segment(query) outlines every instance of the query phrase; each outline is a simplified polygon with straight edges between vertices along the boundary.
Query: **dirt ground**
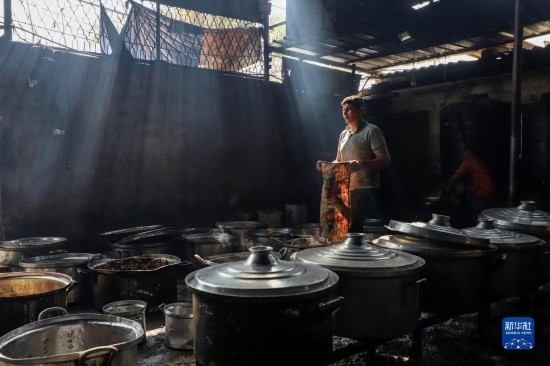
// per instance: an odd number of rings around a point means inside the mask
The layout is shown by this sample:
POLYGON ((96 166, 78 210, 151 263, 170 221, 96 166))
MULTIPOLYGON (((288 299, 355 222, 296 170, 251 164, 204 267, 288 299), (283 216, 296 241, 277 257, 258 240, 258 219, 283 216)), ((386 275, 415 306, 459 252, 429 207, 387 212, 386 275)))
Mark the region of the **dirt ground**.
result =
MULTIPOLYGON (((346 358, 340 358, 330 366, 360 366, 364 365, 393 366, 411 365, 444 366, 541 366, 550 364, 550 283, 540 287, 538 291, 530 297, 527 303, 523 302, 518 298, 509 298, 492 303, 489 318, 486 326, 480 328, 478 313, 466 314, 434 324, 423 329, 423 336, 414 338, 421 341, 421 353, 415 355, 412 351, 412 333, 375 347, 375 353, 359 350, 346 358), (527 351, 514 351, 504 350, 501 344, 501 324, 503 317, 517 317, 529 316, 535 320, 535 348, 527 351)), ((138 348, 139 366, 165 365, 169 366, 196 365, 192 351, 171 350, 164 345, 164 332, 162 314, 150 314, 146 343, 138 348)), ((339 337, 333 337, 333 345, 336 350, 356 341, 339 337)), ((178 300, 190 300, 187 296, 178 300)))

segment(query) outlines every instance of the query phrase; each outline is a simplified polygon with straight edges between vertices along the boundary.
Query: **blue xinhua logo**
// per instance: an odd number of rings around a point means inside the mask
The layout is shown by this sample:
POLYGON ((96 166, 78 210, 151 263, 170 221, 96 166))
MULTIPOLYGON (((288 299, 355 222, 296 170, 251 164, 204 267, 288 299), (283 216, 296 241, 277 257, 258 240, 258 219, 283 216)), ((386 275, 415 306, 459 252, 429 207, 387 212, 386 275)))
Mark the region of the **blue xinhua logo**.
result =
POLYGON ((502 345, 505 350, 529 350, 534 348, 535 344, 534 331, 535 333, 535 323, 533 318, 529 317, 507 317, 502 320, 502 345))

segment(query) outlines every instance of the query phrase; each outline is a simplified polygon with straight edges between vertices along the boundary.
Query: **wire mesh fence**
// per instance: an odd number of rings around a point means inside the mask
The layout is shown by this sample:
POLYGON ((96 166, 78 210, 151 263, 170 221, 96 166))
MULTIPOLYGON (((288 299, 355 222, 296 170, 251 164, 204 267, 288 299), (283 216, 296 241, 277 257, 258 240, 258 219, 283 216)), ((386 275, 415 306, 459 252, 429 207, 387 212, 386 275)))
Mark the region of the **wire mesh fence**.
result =
MULTIPOLYGON (((94 1, 78 0, 11 0, 12 32, 12 40, 63 49, 74 52, 98 54, 110 57, 130 58, 146 61, 164 61, 174 64, 228 72, 234 72, 260 77, 264 77, 264 44, 262 24, 246 20, 230 18, 159 4, 153 1, 113 0, 94 1)), ((2 7, 0 14, 1 23, 5 23, 5 13, 2 7)), ((2 2, 4 8, 7 4, 2 2)))

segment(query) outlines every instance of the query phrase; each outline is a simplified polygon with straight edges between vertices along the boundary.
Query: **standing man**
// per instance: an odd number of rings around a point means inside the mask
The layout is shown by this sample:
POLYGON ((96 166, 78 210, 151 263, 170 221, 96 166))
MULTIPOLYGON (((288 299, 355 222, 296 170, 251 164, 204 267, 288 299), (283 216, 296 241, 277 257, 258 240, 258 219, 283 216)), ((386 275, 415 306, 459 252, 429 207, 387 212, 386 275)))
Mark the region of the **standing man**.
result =
POLYGON ((466 149, 463 154, 463 160, 461 164, 457 169, 447 184, 443 187, 443 194, 448 195, 452 192, 456 184, 461 178, 465 178, 467 183, 467 190, 466 201, 469 207, 468 218, 468 225, 473 225, 477 224, 478 216, 486 209, 494 207, 497 201, 497 189, 490 170, 483 160, 475 153, 474 149, 466 149))
MULTIPOLYGON (((340 134, 336 158, 334 162, 343 162, 350 175, 350 225, 349 232, 363 232, 363 224, 366 218, 382 219, 382 211, 379 201, 379 187, 380 183, 379 170, 389 165, 391 160, 384 136, 379 127, 370 123, 364 119, 364 107, 363 100, 358 96, 348 96, 341 101, 343 117, 347 126, 340 134)), ((317 161, 317 170, 321 171, 321 165, 324 161, 317 161)))

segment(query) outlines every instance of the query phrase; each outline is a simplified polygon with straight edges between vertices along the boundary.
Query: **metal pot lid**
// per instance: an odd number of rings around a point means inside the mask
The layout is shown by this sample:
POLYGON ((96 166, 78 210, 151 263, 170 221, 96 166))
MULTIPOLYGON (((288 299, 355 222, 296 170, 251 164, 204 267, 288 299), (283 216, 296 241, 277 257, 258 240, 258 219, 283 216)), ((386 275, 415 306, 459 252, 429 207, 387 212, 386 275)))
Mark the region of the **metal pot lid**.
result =
POLYGON ((470 236, 458 229, 452 227, 449 223, 450 217, 444 215, 432 214, 432 219, 428 222, 412 222, 410 223, 392 220, 391 219, 386 229, 404 234, 416 236, 424 238, 447 242, 465 244, 489 244, 488 240, 470 236))
POLYGON ((336 285, 338 281, 338 277, 335 273, 320 266, 292 261, 279 260, 271 254, 272 248, 268 246, 254 246, 249 249, 251 253, 245 261, 226 263, 208 267, 196 271, 186 276, 186 285, 193 291, 226 296, 244 298, 262 298, 285 297, 304 295, 310 296, 322 291, 328 290, 336 285))
POLYGON ((515 248, 517 249, 528 248, 545 244, 538 238, 534 236, 515 232, 494 227, 493 219, 483 217, 479 217, 477 226, 461 229, 467 234, 476 237, 487 239, 489 239, 491 243, 497 245, 497 247, 515 248))
POLYGON ((487 209, 482 212, 482 216, 489 218, 494 220, 494 225, 505 229, 526 231, 535 235, 541 235, 546 236, 550 235, 550 213, 542 210, 537 210, 534 201, 521 201, 519 206, 510 208, 495 208, 487 209))
POLYGON ((19 250, 26 250, 24 249, 32 250, 36 250, 42 247, 51 247, 66 241, 66 238, 62 237, 30 237, 28 238, 22 238, 13 240, 5 241, 0 241, 0 247, 4 249, 19 250))
POLYGON ((19 265, 24 268, 33 268, 56 267, 68 267, 81 266, 86 264, 93 258, 98 254, 84 253, 60 253, 58 254, 54 254, 42 256, 29 257, 23 258, 19 260, 19 265))
POLYGON ((252 229, 263 228, 267 227, 267 224, 259 221, 227 221, 225 222, 218 222, 217 221, 216 226, 222 229, 233 230, 252 229))
POLYGON ((390 250, 372 245, 363 240, 365 234, 355 233, 349 233, 344 241, 340 244, 316 248, 305 249, 296 253, 297 259, 308 263, 317 264, 334 271, 358 271, 367 273, 372 275, 376 274, 383 275, 394 275, 398 270, 401 275, 403 271, 414 271, 422 267, 425 263, 424 259, 412 254, 390 250))
POLYGON ((182 238, 194 244, 225 244, 229 245, 236 240, 235 236, 225 233, 217 232, 219 233, 199 233, 187 235, 183 235, 182 238))
POLYGON ((177 230, 172 227, 162 227, 159 228, 139 233, 125 237, 117 242, 117 244, 125 245, 126 244, 138 245, 143 244, 157 243, 167 241, 174 239, 177 235, 177 230))
POLYGON ((489 243, 489 239, 481 239, 485 244, 470 244, 458 243, 435 240, 428 239, 416 236, 396 234, 397 235, 383 235, 373 241, 373 244, 388 249, 398 250, 416 254, 420 256, 427 254, 434 256, 475 256, 484 255, 496 251, 497 247, 489 243))
POLYGON ((117 230, 107 232, 99 234, 100 237, 105 237, 112 242, 116 242, 128 236, 134 235, 138 233, 157 229, 162 228, 162 225, 150 225, 146 226, 143 226, 128 228, 117 230))

